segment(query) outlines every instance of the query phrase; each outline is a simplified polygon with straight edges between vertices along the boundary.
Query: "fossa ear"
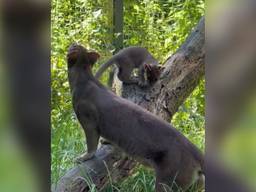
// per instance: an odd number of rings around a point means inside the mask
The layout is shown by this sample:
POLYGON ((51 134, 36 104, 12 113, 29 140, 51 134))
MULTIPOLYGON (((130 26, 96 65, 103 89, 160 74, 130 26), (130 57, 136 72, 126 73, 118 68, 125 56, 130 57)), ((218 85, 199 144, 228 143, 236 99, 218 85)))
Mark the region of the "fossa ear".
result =
POLYGON ((87 55, 91 65, 93 65, 100 57, 100 55, 96 52, 88 52, 87 55))

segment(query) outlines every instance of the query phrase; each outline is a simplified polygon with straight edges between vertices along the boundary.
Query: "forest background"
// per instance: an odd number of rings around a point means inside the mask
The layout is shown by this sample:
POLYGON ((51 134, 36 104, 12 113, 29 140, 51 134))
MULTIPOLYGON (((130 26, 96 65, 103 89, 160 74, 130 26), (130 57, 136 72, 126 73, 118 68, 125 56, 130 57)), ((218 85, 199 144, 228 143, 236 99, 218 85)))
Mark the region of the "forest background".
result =
MULTIPOLYGON (((71 103, 71 99, 69 87, 67 79, 66 58, 66 52, 69 45, 74 42, 78 42, 84 45, 89 49, 95 50, 102 56, 94 69, 94 71, 111 57, 116 50, 113 44, 113 40, 117 37, 113 35, 113 24, 112 20, 113 10, 111 1, 107 0, 77 0, 73 1, 61 0, 52 0, 51 20, 52 24, 51 29, 51 77, 52 101, 51 122, 52 126, 51 139, 52 162, 51 163, 51 183, 55 185, 59 178, 70 168, 74 165, 73 159, 86 150, 84 134, 75 116, 71 103)), ((124 39, 123 43, 124 47, 133 46, 135 45, 145 47, 162 63, 177 50, 204 14, 204 0, 124 0, 124 39)), ((172 118, 171 123, 188 138, 202 150, 204 150, 205 132, 205 81, 203 78, 197 87, 172 118)), ((120 183, 112 184, 115 188, 121 191, 130 191, 132 186, 134 191, 153 191, 154 187, 154 180, 152 172, 143 166, 139 166, 135 171, 133 175, 120 183)), ((107 86, 108 72, 100 80, 107 86)))

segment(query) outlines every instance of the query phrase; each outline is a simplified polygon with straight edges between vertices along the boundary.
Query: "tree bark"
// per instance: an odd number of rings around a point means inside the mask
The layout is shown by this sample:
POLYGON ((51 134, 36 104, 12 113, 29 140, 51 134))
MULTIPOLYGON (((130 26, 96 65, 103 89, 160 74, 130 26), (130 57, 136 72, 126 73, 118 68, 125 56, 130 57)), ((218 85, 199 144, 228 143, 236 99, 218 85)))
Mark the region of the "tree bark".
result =
MULTIPOLYGON (((178 108, 194 89, 198 84, 204 74, 205 62, 205 40, 204 17, 203 17, 182 46, 178 49, 176 53, 169 57, 164 64, 165 69, 163 71, 160 78, 152 87, 143 89, 140 88, 136 85, 124 85, 115 77, 113 85, 114 91, 119 95, 143 107, 156 115, 169 122, 174 113, 178 110, 178 108)), ((86 192, 95 187, 100 190, 104 188, 108 183, 118 181, 123 178, 127 177, 135 166, 136 162, 128 157, 119 150, 108 144, 102 144, 98 150, 97 150, 95 158, 94 158, 72 168, 60 179, 53 191, 58 192, 70 191, 71 192, 86 192)))

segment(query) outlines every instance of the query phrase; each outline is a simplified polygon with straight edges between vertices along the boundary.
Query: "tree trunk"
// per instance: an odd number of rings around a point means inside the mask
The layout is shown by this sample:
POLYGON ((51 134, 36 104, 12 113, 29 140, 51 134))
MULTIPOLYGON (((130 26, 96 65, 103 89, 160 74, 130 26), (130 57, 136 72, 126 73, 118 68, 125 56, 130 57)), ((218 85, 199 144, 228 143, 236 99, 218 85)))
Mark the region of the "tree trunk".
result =
MULTIPOLYGON (((193 32, 189 36, 184 44, 179 48, 175 54, 168 58, 164 65, 165 68, 162 73, 159 81, 155 83, 152 87, 143 90, 136 85, 124 85, 115 77, 113 85, 114 91, 119 95, 134 102, 150 111, 156 115, 169 122, 174 113, 178 110, 178 108, 198 84, 201 78, 204 74, 205 58, 205 50, 204 43, 205 39, 204 18, 203 16, 193 32)), ((96 153, 96 157, 72 168, 60 179, 53 191, 58 192, 70 191, 71 192, 86 192, 95 187, 100 190, 104 188, 108 183, 118 181, 123 178, 127 177, 135 166, 136 162, 128 157, 119 150, 115 149, 111 144, 102 144, 96 153)))

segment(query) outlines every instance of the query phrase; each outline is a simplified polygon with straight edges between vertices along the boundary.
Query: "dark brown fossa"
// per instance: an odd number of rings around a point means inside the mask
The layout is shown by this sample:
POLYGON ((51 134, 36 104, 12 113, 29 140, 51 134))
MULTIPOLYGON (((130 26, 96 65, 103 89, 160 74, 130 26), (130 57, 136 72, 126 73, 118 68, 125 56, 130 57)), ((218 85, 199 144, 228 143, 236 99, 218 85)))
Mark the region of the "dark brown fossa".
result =
POLYGON ((67 56, 68 64, 68 74, 72 97, 73 106, 78 119, 86 134, 88 153, 78 158, 78 161, 84 161, 93 157, 98 145, 99 137, 102 136, 125 151, 129 155, 135 158, 142 159, 154 168, 156 175, 156 192, 165 192, 162 184, 173 186, 174 191, 176 185, 172 185, 175 179, 176 184, 184 190, 188 189, 193 183, 200 183, 204 181, 203 168, 204 159, 199 150, 187 139, 180 133, 166 122, 151 113, 131 102, 116 95, 103 86, 92 74, 91 68, 99 56, 96 52, 88 52, 82 45, 73 44, 69 49, 67 56))
POLYGON ((146 48, 141 47, 137 47, 133 46, 135 47, 128 47, 123 49, 113 56, 112 58, 102 65, 96 73, 95 76, 98 79, 107 68, 114 64, 118 67, 118 78, 123 82, 127 84, 130 84, 137 83, 142 87, 146 86, 153 83, 158 79, 160 74, 159 69, 159 64, 157 60, 150 54, 146 48), (132 76, 132 73, 135 68, 138 68, 138 78, 132 76))

